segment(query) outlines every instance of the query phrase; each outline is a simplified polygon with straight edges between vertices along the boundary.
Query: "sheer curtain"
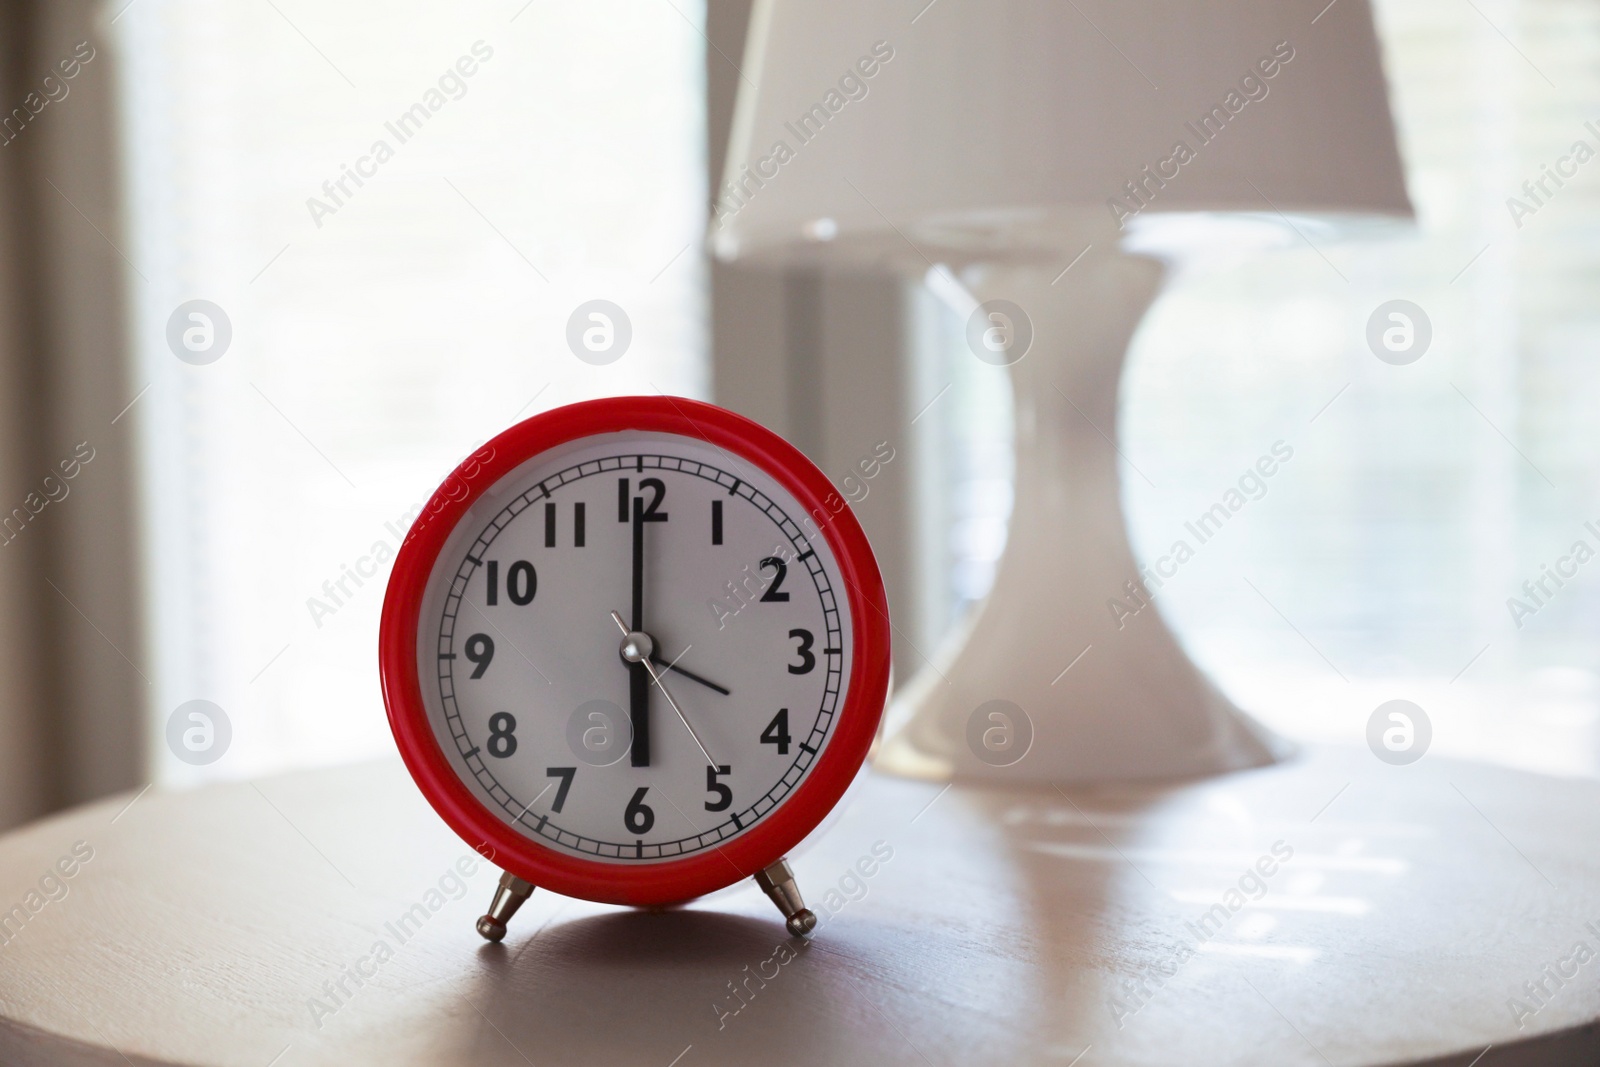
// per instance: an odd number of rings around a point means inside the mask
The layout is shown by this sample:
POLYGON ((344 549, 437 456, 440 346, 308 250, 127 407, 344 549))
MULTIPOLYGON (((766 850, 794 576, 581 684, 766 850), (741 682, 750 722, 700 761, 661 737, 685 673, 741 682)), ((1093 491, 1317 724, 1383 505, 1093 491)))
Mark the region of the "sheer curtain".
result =
POLYGON ((624 393, 703 393, 704 45, 696 3, 393 2, 218 4, 196 0, 141 0, 118 20, 134 258, 149 279, 135 299, 141 421, 153 690, 147 733, 159 780, 176 783, 374 756, 391 751, 376 675, 376 628, 390 559, 414 511, 454 464, 481 442, 520 418, 578 399, 624 393), (623 358, 597 367, 568 347, 568 322, 580 305, 601 298, 623 308, 632 330, 623 358), (220 709, 230 735, 225 754, 186 754, 173 715, 196 699, 220 709), (232 336, 219 358, 201 363, 215 349, 224 318, 232 336), (187 329, 202 349, 181 355, 187 329))

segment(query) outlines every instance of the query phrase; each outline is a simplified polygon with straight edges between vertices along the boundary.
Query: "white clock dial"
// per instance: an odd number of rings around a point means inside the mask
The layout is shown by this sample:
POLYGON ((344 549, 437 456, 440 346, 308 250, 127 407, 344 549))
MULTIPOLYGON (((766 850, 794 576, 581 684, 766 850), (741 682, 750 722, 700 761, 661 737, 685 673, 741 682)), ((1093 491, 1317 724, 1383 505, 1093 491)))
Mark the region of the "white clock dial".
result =
POLYGON ((482 494, 451 533, 430 576, 421 609, 417 656, 429 721, 450 766, 476 797, 524 836, 565 853, 619 863, 658 862, 710 849, 753 828, 791 797, 833 738, 851 668, 852 622, 837 562, 814 520, 783 487, 752 464, 698 439, 663 433, 616 433, 575 440, 524 463, 482 494), (623 660, 615 613, 652 640, 654 672, 623 660))

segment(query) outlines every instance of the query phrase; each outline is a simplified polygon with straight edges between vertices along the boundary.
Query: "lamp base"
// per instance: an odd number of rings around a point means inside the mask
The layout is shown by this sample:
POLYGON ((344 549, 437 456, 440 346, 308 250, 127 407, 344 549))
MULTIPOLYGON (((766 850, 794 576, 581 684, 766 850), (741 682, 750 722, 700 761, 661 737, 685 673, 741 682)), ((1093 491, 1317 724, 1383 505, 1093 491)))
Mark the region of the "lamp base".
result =
POLYGON ((941 660, 915 678, 890 709, 890 722, 906 722, 885 744, 876 763, 881 770, 916 778, 1056 783, 1200 776, 1267 764, 1287 755, 1289 747, 1230 703, 1187 657, 1152 601, 1162 577, 1138 565, 1129 543, 1121 504, 1117 446, 1118 390, 1128 343, 1163 280, 1163 267, 1153 259, 1095 246, 1066 272, 1063 264, 987 268, 970 281, 980 306, 968 334, 980 359, 1011 363, 1016 401, 1016 484, 1008 543, 987 600, 941 660), (984 339, 1011 342, 985 351, 984 339))

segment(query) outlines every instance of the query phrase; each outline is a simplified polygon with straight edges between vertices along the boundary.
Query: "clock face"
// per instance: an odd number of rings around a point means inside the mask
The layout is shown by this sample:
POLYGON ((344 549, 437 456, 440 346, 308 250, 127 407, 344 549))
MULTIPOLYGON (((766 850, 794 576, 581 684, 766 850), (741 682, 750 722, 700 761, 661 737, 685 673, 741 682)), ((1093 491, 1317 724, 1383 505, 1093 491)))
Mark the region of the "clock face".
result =
POLYGON ((809 512, 767 471, 713 443, 668 432, 627 431, 577 438, 543 452, 502 474, 456 519, 428 574, 416 622, 416 670, 428 725, 450 771, 482 807, 527 840, 563 854, 620 866, 660 863, 717 850, 768 822, 796 793, 837 736, 849 695, 855 626, 838 559, 809 512))

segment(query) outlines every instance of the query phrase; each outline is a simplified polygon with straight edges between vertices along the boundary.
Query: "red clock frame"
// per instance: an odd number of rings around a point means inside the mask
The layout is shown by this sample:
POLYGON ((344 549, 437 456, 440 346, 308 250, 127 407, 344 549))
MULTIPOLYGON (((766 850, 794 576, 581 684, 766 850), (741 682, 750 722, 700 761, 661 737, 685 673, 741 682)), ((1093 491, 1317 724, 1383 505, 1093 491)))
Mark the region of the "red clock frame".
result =
POLYGON ((535 416, 504 431, 461 464, 434 493, 399 550, 386 592, 380 629, 379 653, 382 688, 390 725, 407 768, 436 812, 467 843, 499 866, 543 889, 598 902, 641 906, 687 901, 749 877, 786 854, 826 817, 864 764, 883 712, 890 672, 890 630, 884 586, 868 540, 845 500, 811 461, 771 430, 725 409, 683 397, 616 397, 578 403, 535 416), (545 451, 578 438, 624 431, 668 433, 708 442, 759 467, 795 497, 826 541, 838 563, 852 620, 852 667, 845 701, 822 755, 790 797, 758 823, 728 843, 693 856, 651 863, 603 863, 560 852, 518 833, 473 794, 451 768, 428 719, 418 672, 419 616, 425 587, 446 541, 472 504, 510 471, 545 451))

